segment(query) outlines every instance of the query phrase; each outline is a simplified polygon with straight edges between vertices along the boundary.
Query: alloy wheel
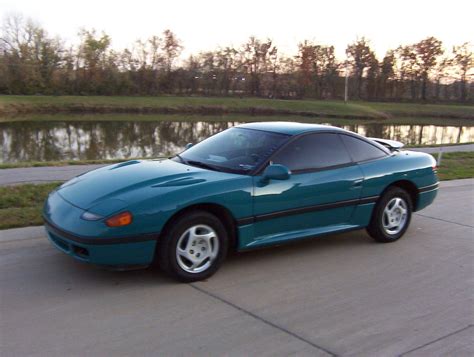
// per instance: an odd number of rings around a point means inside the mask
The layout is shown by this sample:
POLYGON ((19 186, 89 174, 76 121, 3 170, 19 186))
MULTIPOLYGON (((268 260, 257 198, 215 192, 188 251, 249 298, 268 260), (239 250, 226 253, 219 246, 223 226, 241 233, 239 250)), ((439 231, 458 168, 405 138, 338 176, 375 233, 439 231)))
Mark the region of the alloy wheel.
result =
POLYGON ((178 265, 185 271, 189 273, 199 273, 208 269, 219 254, 219 242, 216 231, 207 225, 194 225, 186 230, 179 238, 176 248, 176 256, 178 265))
POLYGON ((389 201, 385 207, 383 212, 382 221, 383 227, 386 233, 390 235, 395 235, 399 233, 404 228, 407 221, 407 215, 408 211, 407 204, 402 198, 398 197, 394 197, 389 201))

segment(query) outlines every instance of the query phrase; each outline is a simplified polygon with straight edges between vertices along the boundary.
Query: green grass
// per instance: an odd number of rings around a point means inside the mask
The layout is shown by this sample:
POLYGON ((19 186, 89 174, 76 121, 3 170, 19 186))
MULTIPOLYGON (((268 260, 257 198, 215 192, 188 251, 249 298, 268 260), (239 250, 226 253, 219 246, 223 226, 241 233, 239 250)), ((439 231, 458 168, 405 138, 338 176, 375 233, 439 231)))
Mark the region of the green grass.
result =
POLYGON ((388 125, 430 125, 453 126, 474 126, 474 119, 454 118, 405 117, 353 118, 308 117, 295 115, 251 115, 230 113, 225 115, 159 114, 114 113, 102 114, 85 114, 63 113, 57 113, 53 114, 29 114, 0 116, 0 123, 23 122, 66 122, 70 121, 79 122, 128 121, 153 121, 188 122, 198 121, 209 122, 232 122, 236 123, 245 122, 268 121, 288 121, 314 123, 329 123, 333 125, 354 125, 373 124, 378 123, 388 125))
MULTIPOLYGON (((49 192, 59 185, 59 181, 45 184, 25 184, 21 185, 0 187, 0 229, 31 226, 42 224, 41 212, 43 203, 49 192)), ((442 159, 441 165, 438 169, 438 173, 441 180, 447 180, 469 178, 474 178, 474 152, 455 152, 453 153, 444 153, 442 159)))
POLYGON ((0 187, 0 229, 40 225, 43 225, 41 214, 43 204, 49 192, 61 183, 56 182, 44 184, 26 184, 15 186, 8 186, 0 187))
POLYGON ((429 116, 438 117, 443 116, 464 117, 474 119, 474 105, 444 104, 428 104, 406 103, 401 103, 371 102, 366 104, 377 111, 383 112, 395 117, 414 116, 429 116))
MULTIPOLYGON (((474 178, 474 152, 452 152, 450 153, 443 153, 441 160, 441 164, 438 169, 438 173, 440 180, 448 180, 470 178, 474 178)), ((432 154, 437 159, 439 154, 432 154)))
POLYGON ((257 98, 211 97, 174 97, 170 96, 150 97, 85 96, 0 96, 0 113, 9 114, 72 112, 107 113, 135 111, 143 113, 172 112, 182 113, 211 114, 213 110, 219 109, 219 114, 225 113, 260 114, 265 116, 265 110, 269 110, 271 115, 278 114, 302 116, 306 115, 351 118, 373 118, 384 119, 396 116, 401 117, 444 117, 469 119, 474 119, 474 105, 449 105, 394 103, 380 103, 357 101, 352 101, 347 104, 341 101, 303 100, 282 100, 257 98), (255 113, 256 109, 264 112, 255 113))

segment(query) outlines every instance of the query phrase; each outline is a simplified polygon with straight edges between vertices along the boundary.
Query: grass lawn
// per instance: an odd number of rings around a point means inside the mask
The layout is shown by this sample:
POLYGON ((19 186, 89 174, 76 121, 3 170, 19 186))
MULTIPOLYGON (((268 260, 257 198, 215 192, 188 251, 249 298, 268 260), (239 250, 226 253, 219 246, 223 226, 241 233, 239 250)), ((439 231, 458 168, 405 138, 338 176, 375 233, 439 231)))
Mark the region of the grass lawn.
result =
POLYGON ((51 191, 61 183, 55 182, 44 184, 26 184, 15 186, 8 186, 0 187, 0 229, 4 229, 18 227, 41 225, 43 224, 41 213, 44 201, 50 191, 51 191))
POLYGON ((149 97, 88 96, 0 96, 0 113, 11 114, 71 112, 104 113, 123 112, 158 113, 175 112, 203 114, 212 114, 213 111, 218 110, 218 114, 227 113, 257 114, 265 115, 265 110, 270 110, 268 114, 297 115, 331 116, 345 118, 377 118, 382 119, 396 116, 401 117, 442 117, 474 119, 474 105, 453 105, 394 103, 381 103, 358 101, 350 101, 347 105, 343 101, 303 100, 285 100, 254 98, 217 97, 175 97, 171 96, 149 97))
POLYGON ((186 122, 200 121, 205 122, 230 122, 239 123, 244 122, 285 121, 304 122, 308 123, 340 125, 359 125, 379 123, 386 125, 430 125, 453 126, 474 126, 474 115, 471 119, 467 118, 415 117, 395 117, 345 118, 311 117, 294 115, 263 115, 237 114, 233 113, 222 115, 176 114, 150 114, 128 113, 87 114, 67 113, 57 113, 53 114, 28 114, 0 116, 0 123, 23 122, 66 122, 70 121, 77 122, 132 121, 138 122, 155 121, 186 122))
MULTIPOLYGON (((40 225, 42 224, 41 213, 43 203, 49 192, 59 185, 59 181, 54 183, 40 184, 25 184, 21 185, 0 187, 0 229, 40 225)), ((448 180, 474 177, 474 152, 456 152, 452 153, 444 153, 442 159, 441 165, 437 171, 441 180, 448 180)))
MULTIPOLYGON (((443 153, 441 160, 441 164, 438 169, 438 173, 440 180, 448 180, 468 178, 474 178, 474 152, 453 152, 451 153, 443 153)), ((437 159, 438 154, 432 154, 437 159)))

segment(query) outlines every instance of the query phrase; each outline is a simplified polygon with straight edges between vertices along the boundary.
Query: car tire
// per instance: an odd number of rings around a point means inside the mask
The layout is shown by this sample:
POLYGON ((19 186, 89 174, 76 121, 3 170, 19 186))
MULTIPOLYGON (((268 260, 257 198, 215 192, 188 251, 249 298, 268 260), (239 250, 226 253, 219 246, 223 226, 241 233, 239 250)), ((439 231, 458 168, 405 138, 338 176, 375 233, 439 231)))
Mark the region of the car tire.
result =
POLYGON ((411 220, 412 208, 412 201, 410 195, 404 190, 398 187, 392 186, 394 187, 389 187, 375 205, 370 224, 366 229, 369 235, 377 242, 386 243, 394 242, 401 238, 408 228, 411 220))
POLYGON ((192 211, 179 217, 169 225, 170 229, 165 232, 164 236, 160 237, 157 256, 158 262, 162 270, 177 280, 184 282, 190 282, 202 280, 210 277, 216 272, 224 260, 228 249, 228 234, 222 223, 216 216, 204 211, 192 211))

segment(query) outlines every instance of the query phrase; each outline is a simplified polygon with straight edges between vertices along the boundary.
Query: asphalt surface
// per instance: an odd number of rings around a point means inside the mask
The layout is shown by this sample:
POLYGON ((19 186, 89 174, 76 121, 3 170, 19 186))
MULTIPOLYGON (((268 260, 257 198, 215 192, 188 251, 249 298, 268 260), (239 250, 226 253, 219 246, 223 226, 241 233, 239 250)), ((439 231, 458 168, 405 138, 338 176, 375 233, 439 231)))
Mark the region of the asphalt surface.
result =
MULTIPOLYGON (((27 183, 38 183, 54 181, 66 181, 82 173, 104 166, 106 164, 97 164, 95 165, 76 165, 52 167, 37 167, 27 168, 5 169, 0 170, 0 186, 27 183)), ((446 152, 474 151, 474 144, 468 144, 466 145, 459 145, 442 147, 422 148, 411 148, 408 150, 420 151, 430 153, 437 153, 441 151, 446 152)))
POLYGON ((439 153, 440 151, 445 152, 469 152, 474 151, 474 144, 468 144, 464 145, 456 145, 440 147, 428 147, 410 148, 407 150, 418 151, 428 153, 439 153))
POLYGON ((58 251, 49 244, 41 228, 0 231, 0 356, 59 356, 152 355, 303 356, 474 356, 474 248, 473 239, 474 179, 442 183, 439 195, 434 205, 414 215, 411 226, 405 237, 393 244, 376 244, 362 231, 314 239, 290 245, 238 254, 229 258, 218 273, 207 281, 190 284, 176 283, 154 269, 125 272, 112 272, 78 262, 58 251))
POLYGON ((65 181, 85 172, 93 170, 106 165, 102 164, 96 164, 94 165, 79 165, 57 166, 36 167, 24 168, 4 169, 0 170, 0 186, 28 183, 41 183, 55 181, 65 181))

